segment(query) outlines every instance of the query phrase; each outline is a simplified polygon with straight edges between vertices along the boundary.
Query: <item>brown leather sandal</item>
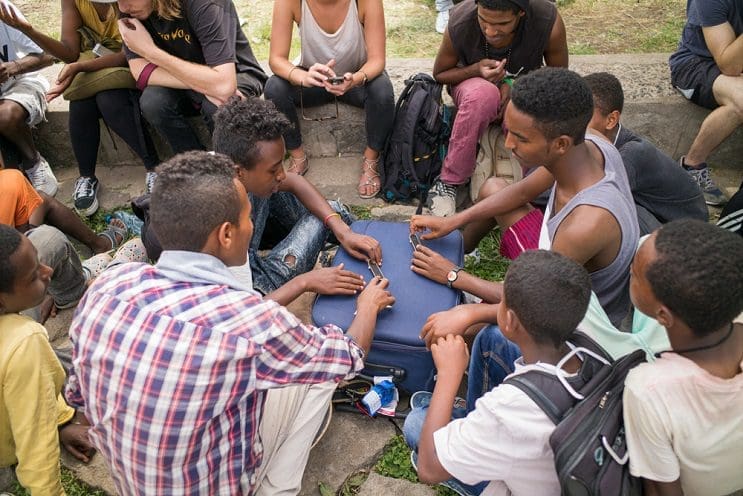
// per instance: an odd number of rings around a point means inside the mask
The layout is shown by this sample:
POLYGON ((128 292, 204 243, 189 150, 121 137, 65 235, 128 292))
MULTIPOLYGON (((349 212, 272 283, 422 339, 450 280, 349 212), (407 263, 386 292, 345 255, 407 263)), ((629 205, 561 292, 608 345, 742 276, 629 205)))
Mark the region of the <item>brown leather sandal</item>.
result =
POLYGON ((357 189, 360 199, 370 199, 377 196, 381 188, 381 181, 379 171, 377 167, 379 162, 379 158, 375 159, 369 159, 364 156, 362 167, 362 175, 357 189), (368 186, 372 186, 371 193, 364 194, 363 192, 368 186))
POLYGON ((287 169, 287 172, 295 173, 301 176, 303 176, 308 172, 309 168, 309 162, 308 158, 305 153, 301 158, 297 158, 293 156, 290 156, 290 165, 287 169))

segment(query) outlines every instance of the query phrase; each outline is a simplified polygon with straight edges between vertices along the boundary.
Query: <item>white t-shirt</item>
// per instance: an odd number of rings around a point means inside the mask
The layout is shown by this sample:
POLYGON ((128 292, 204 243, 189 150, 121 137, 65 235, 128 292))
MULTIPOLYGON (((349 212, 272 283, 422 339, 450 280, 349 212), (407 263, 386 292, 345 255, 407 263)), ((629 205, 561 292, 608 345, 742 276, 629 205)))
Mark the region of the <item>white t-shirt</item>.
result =
MULTIPOLYGON (((434 433, 434 441, 437 457, 444 468, 453 476, 467 484, 475 484, 482 481, 491 481, 483 492, 483 496, 508 495, 552 496, 561 493, 554 465, 554 456, 548 440, 555 426, 538 405, 517 387, 503 383, 477 400, 475 409, 464 418, 455 420, 434 433)), ((520 357, 516 362, 514 376, 536 368, 555 373, 556 367, 541 363, 524 365, 520 357)))
MULTIPOLYGON (((44 51, 28 37, 18 30, 9 26, 0 21, 0 62, 8 62, 19 59, 29 54, 39 54, 44 51)), ((0 0, 9 6, 16 14, 20 19, 25 20, 23 15, 12 3, 7 0, 0 0)), ((7 82, 1 86, 6 86, 7 82)))
POLYGON ((630 472, 634 475, 661 482, 672 482, 679 478, 685 495, 726 495, 743 488, 743 373, 726 380, 712 375, 685 357, 672 353, 666 353, 653 363, 642 364, 628 373, 625 385, 623 407, 630 461, 630 472))

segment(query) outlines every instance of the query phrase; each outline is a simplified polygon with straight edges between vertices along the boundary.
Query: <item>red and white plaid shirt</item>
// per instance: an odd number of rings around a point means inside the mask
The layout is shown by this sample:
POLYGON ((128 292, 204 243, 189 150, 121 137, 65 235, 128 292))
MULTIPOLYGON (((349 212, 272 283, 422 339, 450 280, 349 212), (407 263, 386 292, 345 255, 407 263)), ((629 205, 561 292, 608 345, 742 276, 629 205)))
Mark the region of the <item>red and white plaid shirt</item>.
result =
POLYGON ((337 381, 350 376, 363 367, 363 352, 340 329, 331 325, 320 328, 306 326, 284 308, 236 282, 226 267, 216 258, 201 253, 165 251, 156 266, 129 263, 107 271, 96 280, 79 305, 69 333, 74 345, 73 359, 75 374, 70 380, 66 396, 73 405, 84 407, 92 425, 90 436, 111 470, 118 492, 127 495, 181 494, 186 495, 251 494, 255 487, 255 472, 262 460, 262 446, 257 436, 266 390, 287 385, 337 381))

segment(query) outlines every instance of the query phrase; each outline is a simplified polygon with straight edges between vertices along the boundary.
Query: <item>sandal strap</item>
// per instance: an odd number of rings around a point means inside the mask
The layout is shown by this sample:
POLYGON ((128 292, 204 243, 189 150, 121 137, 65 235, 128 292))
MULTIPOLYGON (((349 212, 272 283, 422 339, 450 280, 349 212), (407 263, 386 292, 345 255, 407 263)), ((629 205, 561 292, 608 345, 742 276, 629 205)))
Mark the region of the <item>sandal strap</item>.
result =
POLYGON ((290 165, 288 169, 289 172, 293 172, 302 175, 307 172, 307 167, 308 158, 305 153, 302 157, 298 158, 294 157, 295 156, 290 156, 290 165), (305 169, 300 173, 296 172, 303 163, 305 165, 305 169))
POLYGON ((97 235, 107 238, 110 241, 112 246, 111 250, 117 249, 126 239, 128 234, 128 230, 125 224, 119 219, 114 219, 116 220, 123 225, 122 226, 114 225, 113 219, 105 229, 97 235), (119 236, 121 240, 117 240, 117 236, 119 236))
POLYGON ((380 176, 378 168, 379 158, 375 159, 371 159, 364 157, 363 162, 362 168, 365 173, 372 179, 376 178, 380 176))

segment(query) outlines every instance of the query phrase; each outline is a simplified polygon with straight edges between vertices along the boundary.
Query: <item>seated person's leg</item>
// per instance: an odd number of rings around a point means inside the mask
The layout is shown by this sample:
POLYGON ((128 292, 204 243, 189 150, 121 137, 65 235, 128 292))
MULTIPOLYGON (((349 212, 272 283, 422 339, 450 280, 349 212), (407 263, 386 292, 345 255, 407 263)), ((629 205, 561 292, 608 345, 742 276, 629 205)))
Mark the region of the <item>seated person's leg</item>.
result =
POLYGON ((365 109, 365 129, 367 137, 367 145, 363 153, 362 172, 358 187, 359 196, 364 200, 376 196, 381 186, 381 180, 379 176, 378 161, 380 153, 384 148, 388 137, 393 128, 395 103, 392 84, 386 72, 382 72, 379 76, 369 81, 365 85, 354 88, 338 99, 354 106, 365 109))
POLYGON ((472 78, 462 82, 452 88, 452 96, 457 107, 457 112, 453 125, 447 155, 444 161, 440 177, 429 195, 432 213, 438 216, 446 216, 454 213, 456 200, 456 187, 466 183, 474 171, 478 141, 490 123, 496 119, 500 103, 500 92, 496 86, 482 78, 472 78))
POLYGON ((28 238, 36 248, 40 262, 52 268, 53 272, 48 290, 58 308, 67 308, 77 303, 82 296, 86 288, 86 280, 79 257, 74 248, 64 234, 54 227, 43 225, 30 230, 27 234, 28 238))
MULTIPOLYGON (((328 238, 330 231, 323 226, 322 222, 308 211, 293 194, 282 192, 273 195, 266 201, 254 203, 256 215, 254 222, 256 227, 261 226, 260 238, 255 233, 251 245, 250 263, 253 274, 253 286, 265 295, 276 290, 297 275, 311 271, 315 265, 319 254, 328 238), (265 257, 258 257, 257 249, 267 246, 263 243, 269 240, 273 241, 271 252, 265 257), (267 210, 262 204, 268 204, 267 210)), ((331 207, 338 212, 346 223, 353 221, 351 217, 342 205, 336 202, 331 202, 331 207)))
POLYGON ((743 236, 743 183, 741 183, 739 190, 733 196, 722 211, 717 225, 721 227, 737 233, 743 236))
MULTIPOLYGON (((501 253, 509 258, 514 259, 523 249, 537 248, 539 231, 541 224, 534 229, 533 222, 529 222, 530 231, 527 237, 531 241, 524 246, 523 239, 521 245, 516 244, 516 239, 509 241, 509 237, 520 238, 519 233, 524 230, 515 228, 513 233, 510 229, 535 209, 527 203, 521 207, 490 219, 472 222, 466 225, 463 233, 465 252, 469 252, 475 249, 483 238, 496 226, 500 226, 503 234, 501 245, 501 253)), ((487 197, 498 193, 510 184, 503 179, 494 177, 487 180, 480 189, 478 196, 478 202, 487 197)))
POLYGON ((191 150, 204 149, 195 132, 186 117, 198 115, 198 110, 194 108, 191 100, 188 96, 186 90, 178 90, 156 86, 147 86, 140 96, 140 108, 143 116, 166 140, 175 154, 191 150))
POLYGON ((489 325, 480 331, 476 337, 472 347, 468 376, 467 407, 468 411, 472 411, 475 407, 476 400, 503 382, 508 375, 514 372, 514 362, 522 355, 518 346, 504 337, 499 328, 494 325, 489 325))
POLYGON ((299 492, 310 449, 320 432, 325 421, 329 421, 330 401, 336 386, 333 381, 310 386, 302 385, 268 390, 259 428, 260 438, 263 445, 263 461, 256 473, 256 495, 295 494, 299 492))
POLYGON ((0 97, 0 134, 15 145, 20 155, 22 168, 28 176, 35 188, 52 196, 56 194, 58 187, 57 180, 47 162, 39 153, 34 143, 31 128, 43 120, 46 107, 46 103, 42 89, 32 81, 28 81, 24 78, 20 78, 8 87, 0 97))
POLYGON ((323 88, 317 87, 308 87, 302 88, 294 86, 284 79, 277 76, 271 76, 268 80, 265 87, 265 99, 271 101, 290 121, 294 126, 284 134, 285 146, 291 157, 291 161, 287 171, 304 175, 308 169, 309 164, 303 147, 299 123, 300 119, 299 113, 306 114, 309 119, 320 116, 312 112, 303 112, 302 108, 306 108, 334 101, 334 97, 323 88))

